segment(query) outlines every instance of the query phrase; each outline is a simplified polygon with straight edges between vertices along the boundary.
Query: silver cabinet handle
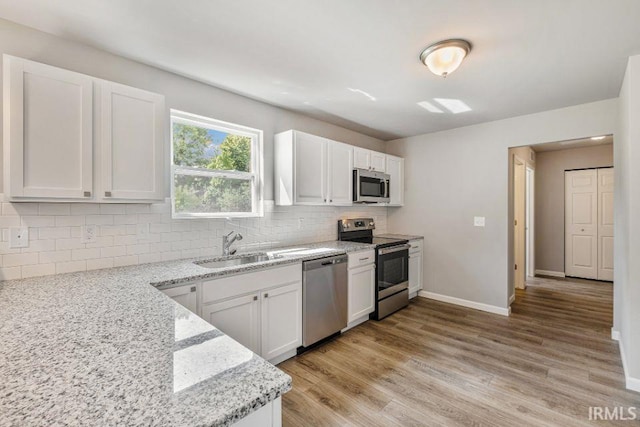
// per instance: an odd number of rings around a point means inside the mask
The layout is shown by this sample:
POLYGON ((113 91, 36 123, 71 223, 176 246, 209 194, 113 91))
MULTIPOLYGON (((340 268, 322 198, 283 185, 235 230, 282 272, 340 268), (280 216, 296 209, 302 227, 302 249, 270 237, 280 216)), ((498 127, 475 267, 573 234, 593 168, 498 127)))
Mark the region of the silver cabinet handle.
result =
POLYGON ((112 192, 110 191, 105 191, 105 197, 110 197, 112 196, 112 192))
POLYGON ((84 191, 84 197, 89 197, 91 196, 91 192, 89 191, 84 191))
POLYGON ((258 300, 258 296, 253 296, 253 301, 257 301, 258 300))
POLYGON ((190 288, 190 292, 196 292, 196 287, 194 286, 190 288))
POLYGON ((369 257, 364 257, 366 258, 361 258, 358 260, 363 261, 369 260, 369 257))
POLYGON ((264 298, 268 298, 268 295, 270 294, 266 293, 264 294, 264 298))

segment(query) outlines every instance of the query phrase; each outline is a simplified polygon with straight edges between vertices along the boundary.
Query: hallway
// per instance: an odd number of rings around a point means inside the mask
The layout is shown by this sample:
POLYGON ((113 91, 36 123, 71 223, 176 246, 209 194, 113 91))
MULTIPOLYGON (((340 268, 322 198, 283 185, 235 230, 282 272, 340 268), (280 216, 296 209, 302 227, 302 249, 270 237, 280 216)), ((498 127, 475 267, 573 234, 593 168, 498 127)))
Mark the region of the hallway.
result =
MULTIPOLYGON (((617 343, 609 338, 612 321, 612 284, 600 282, 538 278, 529 280, 527 290, 518 290, 510 318, 421 298, 414 299, 409 307, 380 322, 370 321, 349 331, 334 341, 278 366, 293 376, 293 390, 283 397, 283 422, 285 426, 340 425, 394 426, 453 425, 532 426, 549 425, 568 426, 589 424, 589 406, 623 407, 640 407, 640 394, 625 390, 623 373, 617 343)), ((598 421, 597 425, 616 425, 614 422, 598 421)), ((638 421, 626 421, 623 425, 637 425, 638 421)))

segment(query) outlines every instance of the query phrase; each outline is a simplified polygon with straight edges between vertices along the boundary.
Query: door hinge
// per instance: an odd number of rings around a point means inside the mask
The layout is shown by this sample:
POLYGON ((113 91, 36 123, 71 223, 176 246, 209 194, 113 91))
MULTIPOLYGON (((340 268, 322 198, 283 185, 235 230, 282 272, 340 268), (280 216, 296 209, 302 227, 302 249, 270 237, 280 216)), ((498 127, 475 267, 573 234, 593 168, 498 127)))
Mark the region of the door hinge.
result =
POLYGON ((517 264, 515 264, 514 269, 517 270, 518 268, 517 264))
POLYGON ((514 220, 514 225, 517 226, 517 220, 514 220))

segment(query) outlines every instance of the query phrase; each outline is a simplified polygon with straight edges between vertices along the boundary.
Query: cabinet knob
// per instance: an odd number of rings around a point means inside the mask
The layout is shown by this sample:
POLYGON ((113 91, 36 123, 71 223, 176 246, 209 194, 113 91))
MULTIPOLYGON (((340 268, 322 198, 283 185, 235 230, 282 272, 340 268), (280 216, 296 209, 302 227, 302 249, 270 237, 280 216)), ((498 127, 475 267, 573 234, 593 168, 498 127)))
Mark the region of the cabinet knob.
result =
POLYGON ((269 294, 267 293, 265 293, 264 296, 264 298, 268 298, 269 294))
POLYGON ((253 296, 253 301, 257 301, 258 300, 258 296, 253 296))
POLYGON ((330 198, 330 203, 333 202, 332 198, 331 200, 330 198))
POLYGON ((112 196, 112 192, 110 191, 105 191, 105 197, 110 197, 112 196))
POLYGON ((91 196, 91 192, 89 191, 84 191, 84 197, 89 197, 91 196))
POLYGON ((190 292, 196 292, 196 287, 194 286, 190 288, 190 292))
POLYGON ((327 199, 324 199, 325 204, 327 201, 327 199))

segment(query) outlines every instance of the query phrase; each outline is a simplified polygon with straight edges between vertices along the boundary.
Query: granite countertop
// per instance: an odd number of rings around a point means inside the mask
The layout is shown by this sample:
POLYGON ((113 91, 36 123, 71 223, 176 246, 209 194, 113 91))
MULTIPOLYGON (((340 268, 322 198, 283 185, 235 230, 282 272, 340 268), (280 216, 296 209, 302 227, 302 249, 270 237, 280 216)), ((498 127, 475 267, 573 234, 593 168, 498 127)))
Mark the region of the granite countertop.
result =
POLYGON ((417 240, 424 239, 424 236, 413 235, 397 234, 382 234, 380 235, 376 235, 376 237, 389 238, 401 239, 410 240, 417 240))
POLYGON ((134 266, 0 282, 0 412, 3 425, 228 425, 256 410, 291 389, 290 377, 149 285, 164 286, 204 278, 232 274, 325 256, 366 249, 372 245, 343 242, 326 242, 280 249, 270 252, 283 257, 261 263, 213 270, 196 265, 190 260, 134 266))

